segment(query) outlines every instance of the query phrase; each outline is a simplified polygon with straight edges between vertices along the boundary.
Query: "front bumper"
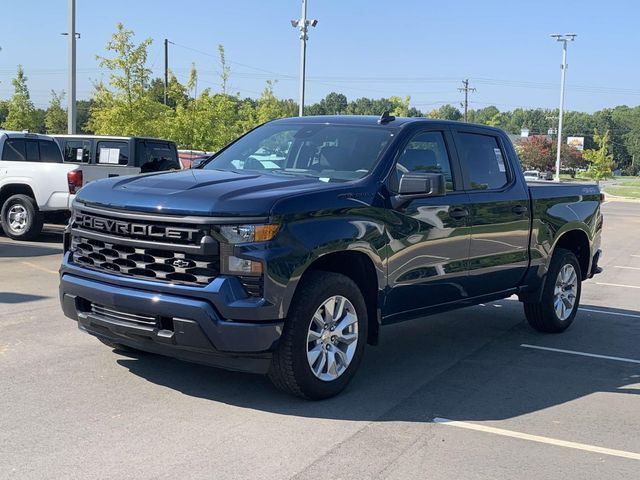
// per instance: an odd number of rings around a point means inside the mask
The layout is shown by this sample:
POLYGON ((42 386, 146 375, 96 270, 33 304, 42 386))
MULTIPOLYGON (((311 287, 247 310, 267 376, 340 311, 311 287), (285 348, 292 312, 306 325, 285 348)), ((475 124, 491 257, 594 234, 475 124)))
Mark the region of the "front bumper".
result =
POLYGON ((117 285, 76 275, 63 268, 61 272, 60 299, 65 315, 77 321, 80 329, 98 337, 141 350, 228 369, 258 373, 266 373, 271 359, 271 352, 275 347, 282 332, 283 320, 253 322, 228 320, 221 317, 211 303, 201 298, 194 298, 172 293, 156 292, 117 285), (155 323, 135 321, 137 317, 158 319, 155 323), (105 315, 99 312, 104 308, 116 315, 105 315), (99 306, 98 312, 93 306, 99 306))

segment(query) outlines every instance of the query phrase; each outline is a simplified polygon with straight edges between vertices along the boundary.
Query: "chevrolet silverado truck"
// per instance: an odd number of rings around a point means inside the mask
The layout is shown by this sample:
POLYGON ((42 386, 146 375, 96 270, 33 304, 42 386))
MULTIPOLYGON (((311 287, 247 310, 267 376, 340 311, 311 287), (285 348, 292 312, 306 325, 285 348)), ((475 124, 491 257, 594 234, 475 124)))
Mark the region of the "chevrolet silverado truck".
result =
POLYGON ((82 187, 83 181, 82 170, 76 165, 64 165, 59 145, 51 136, 22 132, 0 131, 0 223, 6 235, 16 240, 32 240, 38 237, 45 221, 67 221, 74 195, 82 187))
POLYGON ((65 237, 60 289, 61 308, 86 331, 113 348, 131 348, 230 369, 267 374, 278 388, 302 397, 319 400, 339 393, 353 377, 361 361, 366 343, 376 345, 383 325, 516 295, 523 302, 525 315, 532 327, 542 332, 561 332, 571 325, 577 313, 582 282, 599 272, 602 197, 596 184, 526 184, 514 149, 505 132, 495 128, 454 122, 384 116, 379 117, 336 116, 292 118, 269 122, 249 132, 192 170, 99 180, 79 191, 65 237))

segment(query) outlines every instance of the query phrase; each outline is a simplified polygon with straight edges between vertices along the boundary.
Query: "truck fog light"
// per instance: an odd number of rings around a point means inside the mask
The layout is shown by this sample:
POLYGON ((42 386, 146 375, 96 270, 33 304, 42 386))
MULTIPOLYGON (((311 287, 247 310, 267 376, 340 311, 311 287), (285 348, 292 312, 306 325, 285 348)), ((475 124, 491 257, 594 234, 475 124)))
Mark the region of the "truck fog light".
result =
POLYGON ((262 263, 254 261, 240 258, 233 256, 228 256, 228 269, 229 273, 235 273, 247 275, 258 275, 262 274, 262 263))

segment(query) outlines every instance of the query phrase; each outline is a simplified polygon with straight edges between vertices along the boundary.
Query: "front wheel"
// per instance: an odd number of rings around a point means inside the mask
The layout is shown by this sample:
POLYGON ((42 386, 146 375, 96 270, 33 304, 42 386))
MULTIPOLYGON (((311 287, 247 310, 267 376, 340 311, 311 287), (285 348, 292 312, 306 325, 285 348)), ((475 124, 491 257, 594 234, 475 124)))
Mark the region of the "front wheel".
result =
POLYGON ((577 313, 581 292, 581 271, 579 263, 574 253, 568 250, 559 248, 553 254, 540 301, 533 303, 524 303, 524 310, 528 321, 533 328, 539 331, 549 333, 558 333, 567 329, 573 322, 577 313))
POLYGON ((294 297, 279 345, 274 355, 268 376, 277 388, 292 394, 309 399, 322 399, 332 397, 344 389, 354 375, 362 358, 367 336, 367 313, 365 301, 359 288, 351 279, 343 275, 329 272, 312 272, 305 276, 294 297))

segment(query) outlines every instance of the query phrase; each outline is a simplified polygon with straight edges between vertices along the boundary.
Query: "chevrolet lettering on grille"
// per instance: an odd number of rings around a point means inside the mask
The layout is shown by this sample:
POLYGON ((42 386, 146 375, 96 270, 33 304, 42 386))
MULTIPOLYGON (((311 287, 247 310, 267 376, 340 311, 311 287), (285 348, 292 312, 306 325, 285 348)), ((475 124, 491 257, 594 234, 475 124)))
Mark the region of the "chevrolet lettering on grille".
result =
POLYGON ((118 235, 129 236, 142 236, 191 241, 195 240, 200 230, 196 229, 169 226, 169 227, 139 223, 135 223, 107 218, 98 217, 81 213, 76 213, 74 221, 75 225, 82 228, 101 231, 118 235))

